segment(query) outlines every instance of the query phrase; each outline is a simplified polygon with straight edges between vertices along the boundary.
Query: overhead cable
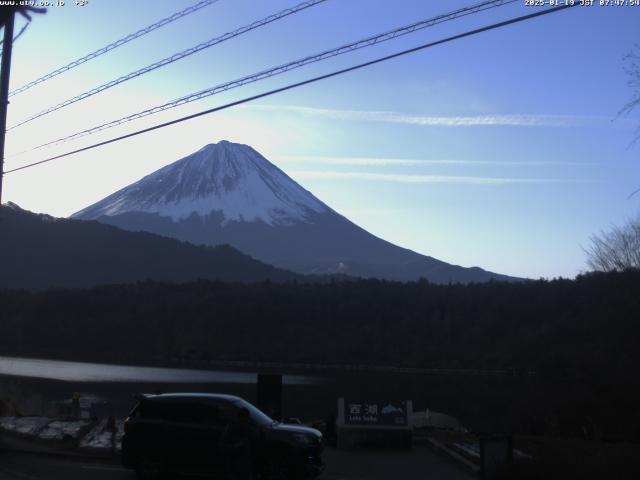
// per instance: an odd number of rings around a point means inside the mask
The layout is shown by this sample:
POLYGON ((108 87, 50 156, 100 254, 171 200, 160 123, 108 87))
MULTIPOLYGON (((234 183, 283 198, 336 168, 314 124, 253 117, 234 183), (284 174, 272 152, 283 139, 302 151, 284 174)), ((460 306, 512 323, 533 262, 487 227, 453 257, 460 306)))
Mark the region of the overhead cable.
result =
POLYGON ((336 71, 255 95, 166 122, 149 127, 74 150, 8 170, 5 174, 19 171, 99 147, 189 120, 276 94, 367 67, 422 50, 488 31, 496 29, 577 6, 579 3, 574 3, 546 9, 469 31, 415 47, 336 71))
POLYGON ((219 1, 220 0, 201 0, 195 4, 171 15, 157 22, 124 37, 71 62, 36 79, 8 93, 10 97, 16 95, 52 78, 100 56, 108 52, 175 21, 183 17, 219 1))
POLYGON ((233 31, 211 39, 181 52, 175 54, 125 75, 119 77, 104 84, 68 99, 31 116, 20 122, 10 127, 8 130, 18 127, 43 116, 87 98, 102 92, 115 86, 165 66, 230 39, 248 32, 318 4, 327 0, 308 0, 297 5, 274 14, 233 31))
POLYGON ((414 23, 389 31, 362 39, 342 46, 296 60, 234 80, 205 89, 157 106, 119 118, 37 146, 28 151, 34 150, 79 138, 173 108, 193 102, 223 92, 281 74, 314 63, 377 44, 455 19, 515 2, 520 0, 492 0, 487 1, 414 23))

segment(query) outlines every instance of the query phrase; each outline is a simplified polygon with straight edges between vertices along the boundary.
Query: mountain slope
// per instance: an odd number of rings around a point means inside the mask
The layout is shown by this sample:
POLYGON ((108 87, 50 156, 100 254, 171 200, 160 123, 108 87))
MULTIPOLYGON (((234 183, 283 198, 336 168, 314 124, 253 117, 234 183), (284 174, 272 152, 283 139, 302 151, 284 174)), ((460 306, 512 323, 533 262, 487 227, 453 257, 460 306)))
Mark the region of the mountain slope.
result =
POLYGON ((300 275, 281 270, 253 259, 228 246, 206 247, 193 245, 149 233, 134 233, 99 223, 56 218, 32 213, 21 209, 12 203, 0 208, 0 288, 16 288, 39 289, 51 287, 88 287, 96 285, 114 283, 126 283, 147 280, 182 282, 203 279, 248 282, 269 280, 276 281, 288 281, 304 279, 300 275))
POLYGON ((77 218, 99 218, 103 216, 115 216, 132 211, 157 214, 178 221, 189 217, 193 214, 204 216, 215 210, 224 212, 224 222, 239 221, 251 222, 260 221, 270 225, 285 225, 304 220, 310 215, 330 210, 325 205, 250 147, 223 141, 216 145, 208 145, 191 155, 148 175, 138 182, 73 215, 77 218))
POLYGON ((406 281, 424 278, 440 283, 515 279, 480 269, 456 266, 394 245, 371 234, 328 207, 249 146, 223 141, 203 147, 198 151, 151 174, 75 214, 72 218, 96 220, 130 230, 152 232, 195 243, 208 245, 229 244, 254 257, 277 266, 306 274, 342 273, 348 275, 406 281))

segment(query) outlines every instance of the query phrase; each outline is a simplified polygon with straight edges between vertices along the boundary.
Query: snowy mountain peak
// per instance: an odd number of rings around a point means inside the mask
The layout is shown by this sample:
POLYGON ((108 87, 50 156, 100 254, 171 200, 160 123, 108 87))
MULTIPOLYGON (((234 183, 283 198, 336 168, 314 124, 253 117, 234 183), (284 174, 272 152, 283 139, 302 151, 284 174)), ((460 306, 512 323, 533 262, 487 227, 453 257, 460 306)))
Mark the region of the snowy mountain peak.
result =
POLYGON ((326 212, 329 208, 256 151, 248 145, 238 144, 223 140, 216 144, 209 144, 192 154, 166 166, 73 215, 78 218, 95 219, 104 216, 113 216, 131 212, 155 213, 170 218, 175 221, 189 217, 194 214, 204 216, 214 213, 222 213, 224 223, 232 221, 261 221, 270 225, 285 225, 300 221, 307 222, 312 214, 326 212))

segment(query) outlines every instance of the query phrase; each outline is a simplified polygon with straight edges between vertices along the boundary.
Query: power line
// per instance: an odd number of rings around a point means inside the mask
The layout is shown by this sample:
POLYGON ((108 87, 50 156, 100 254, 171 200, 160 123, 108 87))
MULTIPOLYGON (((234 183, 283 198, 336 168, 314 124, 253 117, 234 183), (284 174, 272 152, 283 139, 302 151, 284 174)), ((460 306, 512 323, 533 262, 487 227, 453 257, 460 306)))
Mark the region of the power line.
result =
POLYGON ((293 7, 284 10, 220 36, 214 38, 178 53, 165 58, 128 74, 124 75, 48 108, 27 118, 20 122, 10 127, 8 130, 18 127, 50 113, 102 92, 117 85, 145 74, 223 42, 301 11, 326 1, 327 0, 308 0, 293 7))
MULTIPOLYGON (((20 36, 26 31, 30 24, 31 20, 29 20, 23 25, 18 33, 14 36, 12 41, 15 43, 20 36)), ((0 40, 0 47, 4 42, 4 40, 0 40)), ((0 59, 2 56, 2 52, 0 52, 0 59)))
POLYGON ((517 0, 491 0, 460 9, 379 34, 345 45, 300 59, 228 82, 185 96, 158 106, 153 107, 73 134, 50 141, 27 150, 31 151, 55 144, 66 142, 108 129, 141 118, 202 99, 222 92, 277 75, 317 62, 380 43, 429 27, 465 16, 516 2, 517 0))
POLYGON ((41 83, 78 66, 125 44, 173 22, 183 17, 219 1, 220 0, 203 0, 181 11, 175 13, 155 23, 126 36, 99 49, 71 62, 70 63, 36 79, 10 92, 9 97, 13 96, 23 92, 41 83))
POLYGON ((26 30, 30 24, 30 21, 28 21, 28 22, 24 24, 18 33, 13 39, 14 44, 15 42, 26 30))
MULTIPOLYGON (((30 20, 23 25, 18 33, 14 36, 13 40, 14 44, 15 42, 26 30, 30 24, 30 20)), ((0 40, 0 44, 1 46, 4 42, 4 40, 0 40)))
POLYGON ((315 77, 229 103, 143 129, 84 147, 9 170, 5 174, 11 173, 29 168, 92 149, 159 129, 195 118, 226 109, 286 91, 327 79, 413 53, 432 47, 474 35, 556 12, 579 5, 578 3, 574 3, 543 10, 490 25, 422 45, 385 56, 353 66, 315 77))
MULTIPOLYGON (((9 7, 3 14, 3 19, 8 17, 8 12, 13 11, 13 14, 19 14, 26 19, 27 22, 23 26, 17 35, 13 39, 14 43, 26 30, 30 24, 32 20, 31 15, 33 13, 38 14, 42 14, 46 13, 47 9, 39 7, 24 5, 20 5, 18 6, 14 5, 13 7, 9 7)), ((0 40, 0 44, 1 46, 5 40, 0 40)), ((2 53, 0 51, 0 58, 2 57, 2 53)))

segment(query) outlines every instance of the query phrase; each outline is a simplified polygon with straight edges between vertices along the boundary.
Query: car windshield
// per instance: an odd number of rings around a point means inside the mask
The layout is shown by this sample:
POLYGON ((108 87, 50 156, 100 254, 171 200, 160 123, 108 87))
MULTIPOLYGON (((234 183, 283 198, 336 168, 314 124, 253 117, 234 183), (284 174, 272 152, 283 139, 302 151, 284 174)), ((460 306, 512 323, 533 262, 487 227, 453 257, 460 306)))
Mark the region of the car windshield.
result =
POLYGON ((257 424, 262 425, 270 425, 276 422, 267 415, 250 403, 244 400, 240 399, 234 404, 241 408, 246 408, 249 412, 251 417, 257 424))

